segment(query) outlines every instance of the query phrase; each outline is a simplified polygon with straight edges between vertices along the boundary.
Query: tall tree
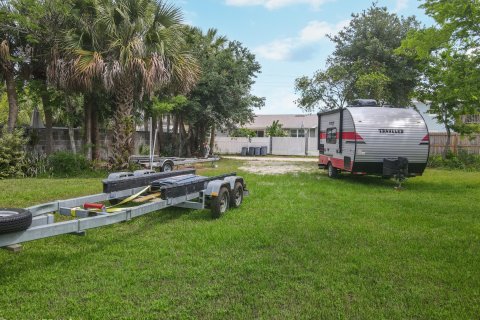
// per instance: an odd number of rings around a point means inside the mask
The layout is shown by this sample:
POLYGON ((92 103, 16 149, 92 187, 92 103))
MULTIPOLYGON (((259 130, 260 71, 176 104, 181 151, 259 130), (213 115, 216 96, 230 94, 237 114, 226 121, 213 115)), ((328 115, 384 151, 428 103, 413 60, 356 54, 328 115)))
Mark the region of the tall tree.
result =
POLYGON ((257 108, 261 108, 264 104, 264 99, 251 94, 251 88, 255 81, 256 76, 260 71, 260 66, 251 52, 240 43, 236 41, 228 41, 223 37, 217 36, 216 30, 209 30, 205 36, 197 28, 195 38, 190 38, 193 47, 202 69, 202 74, 197 86, 188 96, 188 103, 184 106, 188 109, 187 118, 194 131, 195 135, 200 138, 194 139, 191 148, 197 152, 210 133, 210 150, 213 151, 214 144, 215 130, 221 126, 232 126, 248 122, 253 118, 253 111, 257 108))
POLYGON ((352 18, 348 26, 335 35, 328 36, 335 43, 335 50, 329 58, 326 70, 316 72, 312 78, 302 77, 296 80, 296 91, 300 94, 300 98, 296 101, 298 106, 309 113, 318 107, 322 109, 335 108, 343 106, 345 102, 357 98, 375 98, 380 103, 388 102, 397 105, 407 105, 411 103, 409 95, 417 83, 418 75, 416 60, 409 57, 394 54, 394 50, 400 46, 401 42, 411 30, 418 30, 419 24, 414 17, 400 17, 393 13, 389 13, 385 7, 377 7, 375 3, 369 8, 358 14, 352 14, 352 18))
POLYGON ((318 70, 311 79, 306 75, 295 80, 295 91, 300 94, 300 98, 296 100, 297 106, 306 112, 314 112, 317 108, 321 110, 336 109, 344 106, 350 100, 354 97, 354 83, 352 75, 345 66, 338 64, 332 64, 325 70, 318 70))
MULTIPOLYGON (((396 105, 410 105, 409 95, 417 84, 418 73, 415 59, 394 54, 394 50, 399 47, 409 32, 419 29, 419 23, 413 16, 405 18, 389 12, 386 7, 378 7, 374 3, 371 7, 359 14, 353 14, 349 25, 342 30, 336 35, 329 37, 335 44, 335 50, 332 56, 335 63, 345 66, 355 77, 355 82, 364 74, 376 75, 382 74, 384 79, 388 79, 384 93, 389 102, 396 105)), ((363 92, 362 88, 356 87, 355 93, 358 98, 363 92)))
POLYGON ((415 93, 418 98, 430 105, 430 112, 434 114, 439 122, 445 125, 447 137, 444 153, 444 158, 450 149, 450 136, 452 130, 464 134, 468 134, 480 131, 480 125, 464 124, 461 120, 462 115, 480 113, 480 98, 478 94, 480 90, 480 28, 478 22, 480 18, 480 3, 475 0, 427 0, 421 7, 437 22, 436 26, 412 32, 403 42, 397 53, 416 59, 424 75, 415 93))
POLYGON ((100 82, 105 89, 113 94, 115 103, 114 118, 115 135, 113 135, 113 147, 114 151, 112 162, 117 167, 125 167, 133 150, 133 140, 135 129, 133 118, 135 102, 141 101, 144 94, 150 94, 175 79, 182 84, 182 91, 189 91, 196 82, 198 71, 195 61, 189 53, 184 51, 182 43, 184 38, 181 12, 177 7, 167 4, 162 1, 146 0, 137 1, 133 0, 106 1, 94 1, 89 9, 90 15, 94 17, 94 23, 82 30, 70 30, 65 38, 67 63, 57 65, 60 71, 56 72, 57 76, 69 78, 72 82, 81 83, 88 88, 92 88, 94 84, 100 82))
POLYGON ((21 27, 15 24, 16 9, 10 1, 2 0, 0 3, 0 80, 5 82, 9 108, 7 128, 8 132, 12 132, 16 124, 18 113, 18 100, 16 88, 16 70, 18 70, 18 66, 17 62, 20 49, 20 41, 19 36, 21 27))

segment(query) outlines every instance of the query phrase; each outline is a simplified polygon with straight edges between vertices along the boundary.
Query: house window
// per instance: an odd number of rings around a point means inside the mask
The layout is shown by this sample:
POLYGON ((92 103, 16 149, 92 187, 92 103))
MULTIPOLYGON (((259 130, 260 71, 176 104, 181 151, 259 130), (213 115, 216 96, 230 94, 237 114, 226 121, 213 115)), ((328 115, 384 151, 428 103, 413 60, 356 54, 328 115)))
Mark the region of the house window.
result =
POLYGON ((316 130, 315 129, 311 129, 309 130, 310 134, 309 136, 312 138, 315 138, 316 136, 316 130))
POLYGON ((259 137, 264 137, 265 135, 264 136, 264 131, 262 130, 258 130, 260 131, 256 131, 256 136, 259 137))
POLYGON ((291 129, 290 132, 290 137, 297 137, 297 129, 291 129))
POLYGON ((298 137, 305 137, 305 133, 304 129, 298 129, 298 137))
POLYGON ((326 132, 326 143, 332 144, 336 144, 337 140, 337 128, 328 128, 326 132))

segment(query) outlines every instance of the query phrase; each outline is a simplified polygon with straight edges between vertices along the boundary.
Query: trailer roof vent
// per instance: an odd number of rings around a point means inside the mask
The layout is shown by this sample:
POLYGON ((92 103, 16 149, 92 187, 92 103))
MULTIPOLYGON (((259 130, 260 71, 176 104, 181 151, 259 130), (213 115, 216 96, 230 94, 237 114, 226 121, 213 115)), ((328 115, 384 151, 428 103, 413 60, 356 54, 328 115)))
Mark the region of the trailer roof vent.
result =
POLYGON ((353 100, 350 105, 354 107, 368 107, 368 106, 372 107, 376 107, 378 106, 376 100, 372 99, 355 99, 357 100, 353 100))

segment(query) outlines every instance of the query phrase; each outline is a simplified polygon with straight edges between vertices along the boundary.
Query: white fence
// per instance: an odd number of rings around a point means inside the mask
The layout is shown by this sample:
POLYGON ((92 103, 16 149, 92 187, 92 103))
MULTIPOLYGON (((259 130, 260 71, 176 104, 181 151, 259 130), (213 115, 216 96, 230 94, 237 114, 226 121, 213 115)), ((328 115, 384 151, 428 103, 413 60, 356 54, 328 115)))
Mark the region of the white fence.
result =
POLYGON ((267 153, 270 153, 270 137, 260 138, 251 138, 250 140, 247 138, 220 137, 219 137, 215 137, 215 153, 226 154, 240 154, 242 147, 262 147, 267 146, 267 153))
POLYGON ((267 147, 267 153, 275 155, 318 155, 317 144, 317 138, 311 138, 278 137, 250 138, 216 137, 215 142, 215 153, 226 154, 240 154, 242 147, 267 147))

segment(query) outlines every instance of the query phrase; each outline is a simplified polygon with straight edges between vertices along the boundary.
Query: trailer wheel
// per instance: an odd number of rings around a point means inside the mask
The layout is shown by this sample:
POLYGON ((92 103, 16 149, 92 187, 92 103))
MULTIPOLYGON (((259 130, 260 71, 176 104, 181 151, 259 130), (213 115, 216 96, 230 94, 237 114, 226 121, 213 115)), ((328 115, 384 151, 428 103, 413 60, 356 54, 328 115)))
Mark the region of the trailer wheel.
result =
POLYGON ((3 234, 18 231, 22 231, 27 229, 31 225, 32 221, 32 215, 30 211, 24 209, 16 208, 0 208, 0 234, 3 234))
POLYGON ((328 165, 327 169, 328 173, 328 177, 333 178, 337 178, 338 176, 338 170, 334 167, 333 166, 331 162, 329 162, 328 165))
POLYGON ((239 208, 243 201, 243 186, 241 182, 236 182, 233 190, 230 197, 230 206, 233 208, 239 208))
POLYGON ((212 217, 215 219, 219 218, 227 211, 229 207, 230 197, 228 189, 225 187, 221 187, 219 192, 217 196, 212 199, 211 206, 212 217))
POLYGON ((173 171, 173 163, 170 161, 166 161, 162 166, 161 171, 164 172, 169 172, 173 171))

